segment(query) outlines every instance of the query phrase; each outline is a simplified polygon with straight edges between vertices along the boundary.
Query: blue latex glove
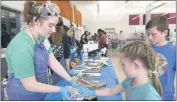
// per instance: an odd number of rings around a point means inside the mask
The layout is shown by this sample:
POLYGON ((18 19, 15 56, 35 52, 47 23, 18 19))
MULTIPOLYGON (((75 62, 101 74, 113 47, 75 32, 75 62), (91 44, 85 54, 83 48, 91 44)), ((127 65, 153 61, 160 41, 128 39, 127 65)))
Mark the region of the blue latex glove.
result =
POLYGON ((81 91, 79 90, 81 90, 83 86, 79 84, 78 84, 73 80, 69 81, 69 82, 72 86, 73 87, 77 89, 78 89, 79 93, 81 93, 81 91))
POLYGON ((76 51, 74 54, 74 57, 77 57, 78 55, 76 51))
POLYGON ((80 86, 80 91, 81 95, 80 93, 77 97, 83 97, 92 96, 96 96, 96 90, 91 90, 86 87, 82 86, 81 88, 80 86))
POLYGON ((77 72, 72 70, 68 70, 67 72, 68 72, 70 76, 76 76, 78 73, 77 72))
POLYGON ((71 98, 70 95, 70 94, 74 94, 74 92, 73 91, 68 89, 69 88, 64 87, 60 87, 60 93, 61 93, 64 100, 75 100, 75 98, 71 98))
POLYGON ((73 87, 77 86, 81 86, 74 81, 75 80, 70 80, 69 82, 73 87))
POLYGON ((72 54, 76 52, 76 48, 72 48, 71 50, 70 48, 70 54, 72 54))

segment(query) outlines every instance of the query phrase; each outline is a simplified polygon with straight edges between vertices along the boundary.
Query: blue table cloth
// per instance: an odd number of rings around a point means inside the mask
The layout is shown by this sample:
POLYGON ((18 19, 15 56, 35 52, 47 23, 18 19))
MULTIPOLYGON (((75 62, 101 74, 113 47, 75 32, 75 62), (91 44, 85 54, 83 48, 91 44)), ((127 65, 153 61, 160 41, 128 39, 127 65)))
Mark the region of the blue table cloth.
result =
MULTIPOLYGON (((100 74, 101 72, 101 77, 99 78, 86 78, 86 80, 99 80, 103 82, 105 82, 108 84, 104 87, 101 88, 109 88, 114 87, 114 86, 119 84, 118 79, 115 72, 114 68, 113 68, 111 60, 109 60, 109 66, 103 66, 101 69, 100 74)), ((112 96, 98 96, 97 99, 102 101, 107 100, 122 100, 122 97, 120 93, 112 96)), ((59 92, 57 93, 48 93, 44 99, 45 100, 61 100, 62 98, 61 94, 59 92)), ((64 86, 70 86, 70 84, 66 81, 62 79, 63 80, 61 80, 55 85, 60 86, 66 87, 64 86)))

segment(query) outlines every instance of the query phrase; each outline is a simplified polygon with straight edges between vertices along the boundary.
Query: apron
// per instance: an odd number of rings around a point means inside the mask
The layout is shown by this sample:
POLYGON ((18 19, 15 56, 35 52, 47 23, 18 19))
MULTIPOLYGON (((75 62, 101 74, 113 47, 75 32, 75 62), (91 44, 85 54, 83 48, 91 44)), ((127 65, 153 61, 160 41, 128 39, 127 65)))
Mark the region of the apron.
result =
MULTIPOLYGON (((7 92, 9 101, 10 100, 43 100, 46 94, 46 93, 31 92, 25 89, 22 84, 20 80, 20 79, 15 78, 14 74, 12 73, 10 73, 8 77, 7 92)), ((43 41, 40 42, 40 44, 35 43, 34 39, 32 38, 34 37, 31 37, 33 41, 34 45, 34 67, 36 80, 41 83, 47 84, 48 82, 47 74, 48 72, 48 58, 49 56, 46 48, 43 43, 43 41)), ((31 33, 30 35, 32 36, 31 33)))
MULTIPOLYGON (((53 71, 51 78, 52 76, 52 85, 55 85, 63 78, 61 77, 54 72, 53 71)), ((63 56, 60 60, 60 64, 64 67, 65 70, 67 70, 66 62, 63 56)))

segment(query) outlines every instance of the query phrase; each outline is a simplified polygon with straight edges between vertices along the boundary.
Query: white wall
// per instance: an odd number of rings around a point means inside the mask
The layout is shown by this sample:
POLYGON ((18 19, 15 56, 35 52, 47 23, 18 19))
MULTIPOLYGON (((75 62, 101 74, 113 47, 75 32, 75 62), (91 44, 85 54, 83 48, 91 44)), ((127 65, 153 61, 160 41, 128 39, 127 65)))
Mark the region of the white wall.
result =
POLYGON ((25 1, 1 1, 2 6, 6 6, 19 11, 22 11, 23 7, 23 5, 25 1))
MULTIPOLYGON (((120 8, 110 9, 109 13, 107 10, 100 10, 99 17, 97 17, 94 15, 96 17, 93 17, 93 12, 95 12, 98 10, 96 9, 95 9, 91 11, 88 11, 92 8, 90 7, 94 8, 94 5, 91 5, 91 2, 88 10, 88 6, 84 5, 81 3, 80 9, 82 10, 83 9, 85 20, 84 18, 83 24, 86 25, 88 31, 92 33, 96 33, 99 28, 103 29, 108 28, 115 28, 116 31, 114 32, 119 33, 122 29, 126 37, 127 36, 131 35, 129 33, 134 33, 137 26, 129 26, 129 14, 145 14, 146 12, 145 8, 142 8, 143 6, 141 8, 135 7, 142 4, 138 4, 140 3, 138 2, 131 2, 129 1, 130 4, 132 3, 136 3, 131 5, 130 5, 126 4, 126 5, 131 6, 128 8, 124 7, 126 8, 122 10, 118 9, 120 8), (118 14, 117 10, 121 10, 120 11, 118 14)), ((176 12, 176 8, 175 10, 176 5, 173 3, 177 3, 175 1, 171 2, 169 1, 167 4, 160 7, 150 12, 155 13, 171 13, 176 12)), ((174 28, 175 27, 174 25, 170 25, 170 28, 174 28)), ((107 6, 105 7, 109 8, 113 8, 111 7, 107 6)), ((145 30, 145 26, 143 25, 142 26, 145 30)), ((141 3, 144 4, 143 2, 141 3)))
MULTIPOLYGON (((91 33, 92 36, 94 33, 97 33, 97 23, 95 22, 90 21, 83 19, 83 25, 86 25, 86 30, 91 33)), ((84 33, 84 32, 83 31, 83 33, 84 33)))
POLYGON ((170 24, 169 27, 171 31, 175 31, 173 30, 176 29, 176 24, 170 24))
POLYGON ((109 20, 110 21, 102 19, 102 17, 99 17, 99 20, 97 22, 85 21, 84 20, 84 25, 88 26, 87 27, 87 30, 92 33, 97 33, 97 31, 100 27, 100 29, 111 28, 115 28, 115 32, 117 33, 121 32, 119 31, 122 30, 124 32, 125 36, 130 36, 127 34, 135 32, 135 27, 137 26, 129 26, 129 15, 123 15, 124 17, 117 20, 113 19, 109 20))
MULTIPOLYGON (((136 28, 137 27, 141 26, 142 28, 143 26, 145 31, 145 25, 131 25, 130 27, 129 22, 129 15, 127 14, 125 14, 121 16, 124 16, 119 18, 121 19, 114 20, 116 19, 112 19, 108 21, 109 20, 104 20, 101 16, 98 21, 98 22, 85 21, 84 24, 85 25, 87 26, 87 30, 92 33, 97 33, 97 31, 100 27, 102 29, 109 28, 115 28, 115 32, 118 33, 119 33, 121 29, 124 33, 126 37, 131 36, 131 33, 134 33, 136 28)), ((173 32, 176 27, 176 25, 174 24, 170 24, 169 27, 171 30, 172 28, 173 32)))

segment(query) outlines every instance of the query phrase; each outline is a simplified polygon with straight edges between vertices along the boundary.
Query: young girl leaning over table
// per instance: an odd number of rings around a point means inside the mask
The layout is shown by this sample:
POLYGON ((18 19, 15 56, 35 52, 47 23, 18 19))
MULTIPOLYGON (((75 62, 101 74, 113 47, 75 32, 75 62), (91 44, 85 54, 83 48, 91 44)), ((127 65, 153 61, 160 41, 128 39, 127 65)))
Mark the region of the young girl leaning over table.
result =
POLYGON ((150 47, 146 44, 142 42, 136 41, 134 42, 129 44, 124 47, 120 50, 121 66, 123 70, 127 77, 121 84, 111 88, 108 88, 96 90, 90 90, 87 88, 83 87, 82 94, 77 97, 86 96, 111 96, 124 91, 126 92, 126 100, 161 100, 162 92, 161 85, 159 81, 155 65, 156 67, 155 59, 153 55, 153 53, 150 47))

